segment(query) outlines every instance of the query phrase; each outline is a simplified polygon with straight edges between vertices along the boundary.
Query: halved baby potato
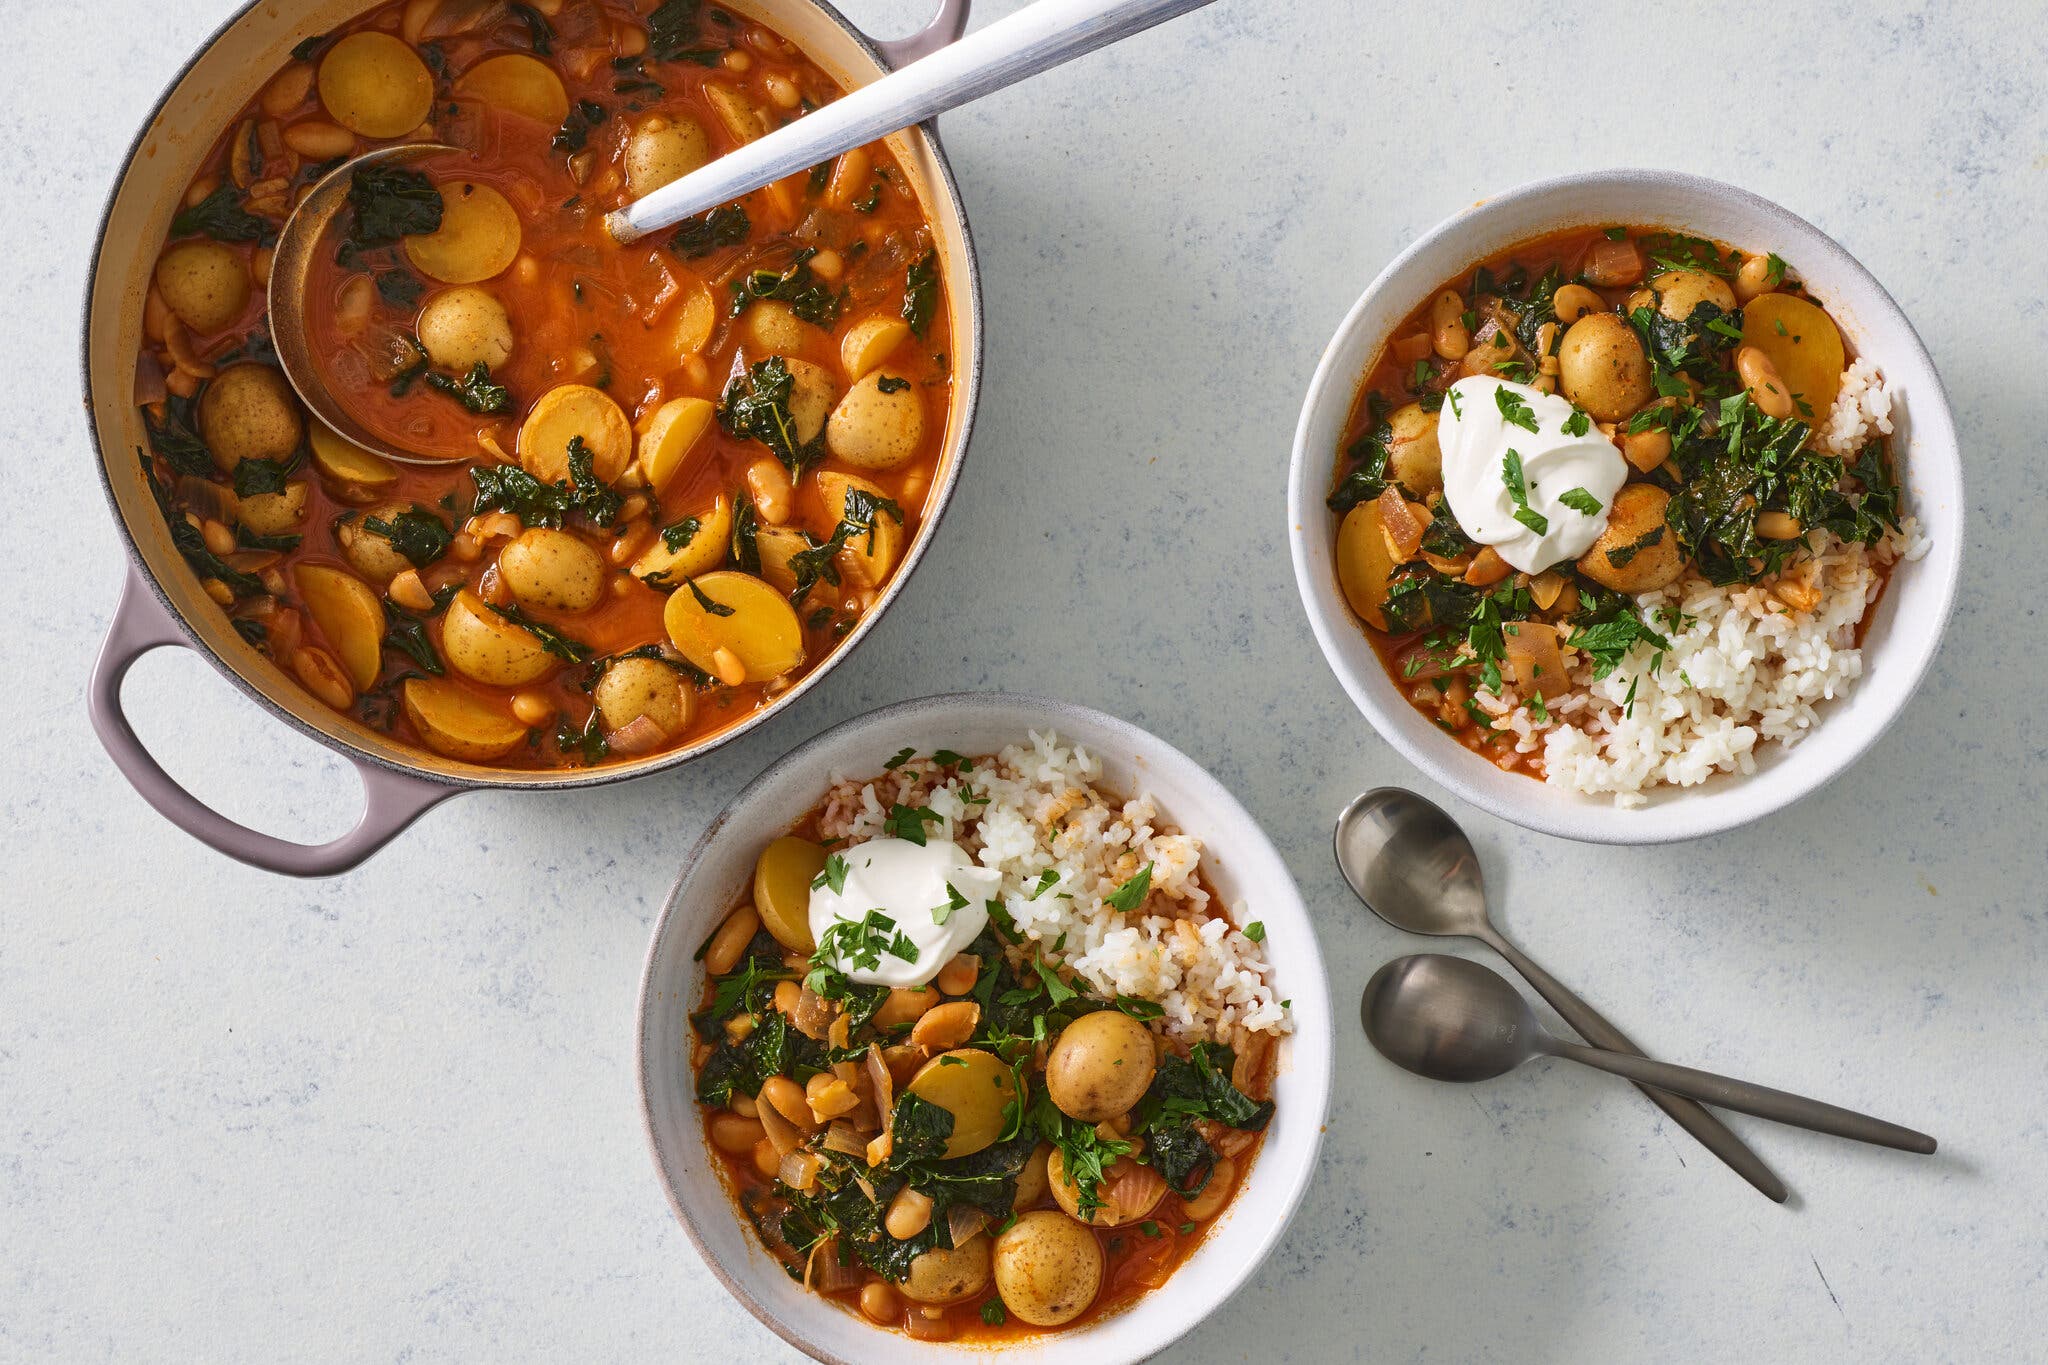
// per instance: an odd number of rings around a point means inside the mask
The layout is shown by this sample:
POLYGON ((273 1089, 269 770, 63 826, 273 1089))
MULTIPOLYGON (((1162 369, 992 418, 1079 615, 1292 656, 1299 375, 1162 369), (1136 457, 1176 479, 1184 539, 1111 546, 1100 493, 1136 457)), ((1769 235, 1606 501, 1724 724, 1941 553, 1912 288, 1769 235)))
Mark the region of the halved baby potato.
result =
POLYGON ((376 593, 364 581, 341 569, 317 565, 299 565, 293 572, 298 595, 359 693, 373 685, 381 669, 382 642, 386 627, 386 615, 376 593))
POLYGON ((978 1048, 962 1048, 943 1053, 924 1064, 904 1089, 952 1113, 955 1123, 942 1158, 951 1159, 981 1151, 995 1142, 1007 1124, 1005 1111, 1015 1092, 1013 1073, 994 1053, 978 1048))
POLYGON ((833 411, 826 427, 827 448, 833 456, 857 467, 874 470, 893 469, 915 455, 924 432, 924 405, 915 387, 906 379, 874 370, 852 385, 833 411))
POLYGON ((226 244, 208 239, 183 241, 168 248, 157 263, 153 277, 162 300, 186 327, 201 333, 215 332, 238 320, 247 305, 253 289, 249 269, 240 255, 226 244))
POLYGON ((801 625, 793 608, 783 595, 762 579, 727 569, 692 578, 669 595, 663 621, 673 644, 693 666, 728 684, 768 682, 802 663, 804 652, 801 625))
POLYGON ((624 471, 633 449, 631 427, 619 405, 601 390, 582 384, 565 384, 549 390, 536 401, 518 432, 516 447, 520 463, 531 474, 546 483, 569 479, 568 451, 571 440, 580 436, 592 455, 593 474, 604 483, 615 483, 624 471))
POLYGON ((681 470, 684 459, 709 427, 715 415, 715 405, 703 398, 680 397, 667 401, 647 418, 638 443, 638 458, 641 472, 649 487, 657 493, 681 470))
POLYGON ((677 319, 674 335, 675 352, 678 360, 699 354, 708 343, 718 320, 717 309, 708 288, 701 280, 687 276, 678 276, 678 286, 682 296, 676 315, 677 319))
POLYGON ((785 354, 802 349, 805 341, 804 323, 798 318, 789 304, 778 300, 762 300, 749 305, 741 321, 746 336, 757 350, 785 354))
POLYGON ((556 665, 537 636, 490 609, 473 591, 463 590, 450 602, 442 622, 442 650, 450 666, 478 681, 501 686, 517 686, 539 679, 556 665))
POLYGON ((1782 292, 1757 295, 1743 310, 1743 343, 1757 348, 1771 360, 1788 392, 1805 403, 1810 411, 1797 413, 1804 420, 1824 424, 1839 392, 1846 361, 1845 349, 1837 326, 1822 308, 1800 297, 1782 292))
POLYGON ((293 479, 279 492, 253 495, 236 499, 236 515, 241 524, 254 534, 262 536, 286 535, 292 532, 303 518, 309 494, 309 485, 305 479, 293 479))
POLYGON ((412 131, 427 119, 434 99, 433 77, 414 50, 398 38, 382 32, 361 31, 342 38, 329 49, 318 66, 317 83, 322 104, 336 121, 361 136, 381 139, 396 138, 412 131))
POLYGON ((792 528, 763 526, 756 532, 756 548, 759 555, 761 576, 786 594, 794 592, 798 582, 797 570, 792 562, 794 555, 813 549, 813 541, 802 532, 792 528))
POLYGON ((820 844, 794 836, 782 836, 770 842, 758 857, 753 884, 754 906, 764 927, 785 950, 810 955, 816 946, 808 915, 812 884, 826 865, 827 852, 820 844))
POLYGON ((197 420, 200 432, 220 469, 231 471, 245 458, 285 461, 297 450, 304 428, 296 396, 280 370, 257 362, 241 362, 222 370, 210 381, 198 401, 197 420))
POLYGON ((410 678, 401 687, 404 710, 428 747, 448 757, 474 762, 486 762, 503 756, 527 738, 527 728, 480 696, 447 679, 410 678))
POLYGON ((1350 607, 1369 625, 1382 632, 1390 629, 1383 611, 1389 595, 1390 580, 1397 565, 1387 544, 1377 501, 1367 501, 1352 508, 1341 522, 1335 547, 1339 585, 1350 607))
POLYGON ((833 406, 836 389, 832 374, 820 365, 786 356, 782 356, 793 381, 787 406, 798 441, 806 444, 815 439, 824 428, 833 406))
POLYGON ((818 488, 832 529, 847 520, 872 523, 867 531, 849 535, 838 560, 855 582, 879 589, 901 557, 906 534, 898 516, 880 504, 888 499, 878 485, 853 475, 826 470, 817 473, 818 488), (854 492, 866 494, 874 509, 871 515, 849 517, 849 497, 854 492))
POLYGON ((405 254, 416 269, 437 282, 456 285, 480 283, 501 273, 516 259, 521 243, 521 225, 516 211, 503 195, 487 185, 454 179, 438 185, 444 203, 441 224, 434 232, 404 237, 405 254))
POLYGON ((765 113, 737 88, 719 83, 707 83, 703 88, 703 94, 726 129, 737 142, 744 143, 754 140, 769 131, 769 121, 765 113))
POLYGON ((317 419, 307 424, 306 433, 314 466, 323 475, 338 482, 374 490, 388 486, 397 480, 399 471, 393 463, 346 439, 317 419))
POLYGON ((678 589, 685 581, 711 572, 725 563, 729 552, 733 518, 731 504, 721 493, 710 508, 696 514, 698 528, 672 550, 666 538, 658 537, 633 565, 632 572, 651 586, 666 590, 678 589))
POLYGON ((548 528, 528 528, 499 552, 498 570, 506 586, 521 603, 568 611, 584 611, 595 605, 604 593, 604 562, 596 550, 572 532, 548 528))
POLYGON ((373 518, 388 526, 396 526, 398 518, 413 508, 413 503, 389 502, 371 509, 362 516, 339 521, 333 532, 342 555, 357 572, 372 583, 388 586, 393 577, 414 567, 399 551, 391 538, 367 529, 365 523, 373 518))
POLYGON ((569 99, 558 75, 546 63, 525 54, 507 53, 485 59, 456 79, 453 86, 455 94, 510 112, 552 129, 562 124, 569 111, 569 99))
POLYGON ((860 379, 882 364, 912 334, 909 325, 899 317, 878 315, 863 319, 850 327, 841 340, 840 355, 843 368, 850 378, 860 379))
POLYGON ((711 144, 703 126, 685 114, 672 117, 656 114, 645 118, 632 129, 625 146, 625 160, 629 193, 635 197, 643 196, 707 164, 712 158, 711 144))

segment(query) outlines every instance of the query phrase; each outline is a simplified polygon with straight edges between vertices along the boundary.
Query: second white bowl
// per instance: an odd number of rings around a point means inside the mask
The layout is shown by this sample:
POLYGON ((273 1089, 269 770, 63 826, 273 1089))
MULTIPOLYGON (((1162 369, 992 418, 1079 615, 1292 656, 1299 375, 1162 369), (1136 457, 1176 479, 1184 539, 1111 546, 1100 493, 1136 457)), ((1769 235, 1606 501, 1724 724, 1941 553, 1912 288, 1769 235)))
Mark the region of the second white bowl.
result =
POLYGON ((1786 807, 1843 772, 1879 738, 1912 696, 1937 652, 1959 582, 1965 507, 1956 432, 1940 378, 1921 340, 1892 297, 1849 253, 1812 225, 1768 200, 1721 182, 1675 172, 1615 169, 1528 184, 1462 212, 1417 241, 1379 275, 1345 317, 1314 374, 1297 428, 1288 489, 1289 536, 1298 589, 1323 653, 1358 708, 1385 739, 1438 783, 1488 812, 1541 832, 1600 843, 1652 845, 1726 831, 1786 807), (1338 587, 1333 552, 1336 519, 1326 506, 1341 439, 1363 378, 1396 327, 1442 282, 1521 242, 1573 226, 1660 225, 1789 259, 1841 328, 1854 353, 1875 361, 1897 394, 1895 448, 1911 514, 1932 543, 1926 557, 1897 567, 1866 631, 1862 675, 1847 695, 1824 704, 1819 725, 1795 746, 1760 745, 1754 775, 1719 774, 1698 787, 1653 787, 1646 805, 1631 810, 1500 770, 1448 737, 1406 700, 1387 674, 1338 587))

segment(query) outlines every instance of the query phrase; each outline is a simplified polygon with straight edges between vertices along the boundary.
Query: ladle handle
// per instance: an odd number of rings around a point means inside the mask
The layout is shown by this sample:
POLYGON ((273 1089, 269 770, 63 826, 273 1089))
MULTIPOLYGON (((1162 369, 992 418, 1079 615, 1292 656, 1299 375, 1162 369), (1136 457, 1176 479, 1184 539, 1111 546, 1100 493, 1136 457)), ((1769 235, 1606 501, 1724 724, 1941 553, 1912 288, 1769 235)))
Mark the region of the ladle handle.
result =
POLYGON ((1554 1039, 1553 1053, 1603 1071, 1624 1077, 1640 1085, 1673 1091, 1714 1105, 1782 1123, 1876 1145, 1921 1154, 1932 1154, 1938 1145, 1931 1136, 1863 1114, 1785 1092, 1712 1073, 1554 1039))
MULTIPOLYGON (((1706 1149, 1773 1201, 1783 1203, 1789 1195, 1786 1186, 1752 1149, 1698 1102, 1645 1085, 1642 1092, 1677 1124, 1698 1140, 1706 1149)), ((1644 1054, 1623 1032, 1501 935, 1490 932, 1481 938, 1506 960, 1574 1031, 1598 1048, 1640 1057, 1644 1054)))
POLYGON ((606 224, 616 241, 628 243, 856 148, 901 130, 1211 2, 1207 0, 1040 0, 731 152, 607 216, 606 224))

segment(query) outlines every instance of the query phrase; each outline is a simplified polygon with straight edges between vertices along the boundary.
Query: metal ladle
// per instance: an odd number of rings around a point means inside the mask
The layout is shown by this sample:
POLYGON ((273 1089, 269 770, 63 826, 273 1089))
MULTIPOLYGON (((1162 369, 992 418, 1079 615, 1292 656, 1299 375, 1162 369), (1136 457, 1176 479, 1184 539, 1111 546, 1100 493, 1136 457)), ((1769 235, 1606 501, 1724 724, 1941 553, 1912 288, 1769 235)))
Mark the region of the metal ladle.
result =
MULTIPOLYGON (((1348 805, 1337 821, 1334 839, 1336 859, 1344 876, 1364 904, 1392 927, 1420 935, 1474 938, 1497 951, 1577 1033, 1601 1049, 1640 1056, 1642 1051, 1612 1024, 1510 942, 1491 922, 1478 857, 1462 828, 1443 810, 1415 792, 1390 787, 1368 791, 1348 805)), ((1692 1101, 1645 1086, 1644 1093, 1671 1118, 1767 1197, 1782 1204, 1789 1196, 1785 1185, 1746 1144, 1705 1108, 1692 1101)))
POLYGON ((1770 1120, 1867 1143, 1920 1154, 1932 1154, 1938 1145, 1931 1136, 1870 1116, 1740 1080, 1562 1040, 1544 1029, 1521 996, 1499 975, 1481 964, 1445 955, 1427 954, 1398 958, 1379 969, 1366 986, 1361 1003, 1362 1022, 1369 1039, 1388 1060, 1416 1074, 1439 1080, 1466 1082, 1495 1078, 1539 1056, 1561 1057, 1650 1086, 1770 1120))

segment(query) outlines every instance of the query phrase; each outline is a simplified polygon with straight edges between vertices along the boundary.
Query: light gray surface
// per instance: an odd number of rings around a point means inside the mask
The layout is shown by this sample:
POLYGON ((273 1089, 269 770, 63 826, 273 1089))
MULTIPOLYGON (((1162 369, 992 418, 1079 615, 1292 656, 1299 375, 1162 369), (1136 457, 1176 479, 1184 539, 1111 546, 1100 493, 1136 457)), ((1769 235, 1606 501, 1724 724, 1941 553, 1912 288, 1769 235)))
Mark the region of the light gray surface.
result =
MULTIPOLYGON (((294 885, 222 862, 161 823, 116 777, 85 728, 81 685, 117 589, 120 559, 76 408, 75 326, 90 223, 130 130, 226 0, 111 0, 80 10, 9 0, 0 64, 0 241, 18 279, 0 326, 14 381, 0 391, 8 441, 5 667, 20 701, 0 763, 0 1359, 782 1359, 787 1353, 716 1287, 670 1220, 643 1149, 630 1066, 631 1006, 648 923, 680 855, 725 797, 772 756, 843 715, 921 692, 999 686, 1064 694, 1148 725, 1211 767, 1269 827, 1316 905, 1340 996, 1387 958, 1416 948, 1351 902, 1327 856, 1326 821, 1360 787, 1412 778, 1345 703, 1301 620, 1282 541, 1282 482, 1299 393, 1331 327, 1388 255, 1459 205, 1521 180, 1601 164, 1665 164, 1745 183, 1833 232, 1896 293, 1944 369, 1963 434, 1974 522, 1960 610, 1933 678, 1898 726, 1846 780, 1766 826, 1656 853, 1580 848, 1468 817, 1509 930, 1655 1054, 1823 1097, 1935 1132, 1944 1152, 1928 1161, 1733 1119, 1797 1191, 1781 1211, 1715 1166, 1621 1082, 1553 1064, 1463 1091, 1399 1074, 1346 1028, 1324 1169, 1328 1183, 1252 1287, 1172 1353, 1184 1360, 1966 1359, 2038 1357, 2048 1150, 2044 1015, 2042 622, 2036 546, 2048 528, 2038 413, 2048 291, 2048 124, 2041 7, 1762 7, 1731 27, 1674 7, 1506 11, 1233 0, 943 121, 987 270, 988 385, 968 473, 931 559, 867 647, 778 725, 680 774, 579 796, 462 798, 347 879, 294 885)), ((321 750, 274 727, 195 659, 168 653, 136 669, 130 703, 175 774, 274 833, 332 835, 353 811, 353 784, 321 750)), ((921 5, 863 0, 848 9, 902 32, 921 5)))

